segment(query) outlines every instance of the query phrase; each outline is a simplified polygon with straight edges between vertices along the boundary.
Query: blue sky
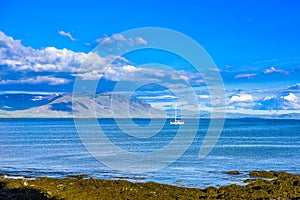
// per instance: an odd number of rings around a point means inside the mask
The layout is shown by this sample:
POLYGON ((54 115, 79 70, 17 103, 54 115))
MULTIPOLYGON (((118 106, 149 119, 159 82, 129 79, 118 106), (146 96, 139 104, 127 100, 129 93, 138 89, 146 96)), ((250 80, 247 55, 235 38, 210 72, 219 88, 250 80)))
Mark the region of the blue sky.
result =
MULTIPOLYGON (((12 1, 0 1, 0 30, 3 34, 0 38, 0 44, 2 61, 0 66, 1 72, 0 91, 48 91, 71 92, 73 83, 75 67, 71 66, 70 62, 80 64, 87 54, 97 45, 97 41, 126 30, 141 27, 162 27, 175 30, 187 35, 202 45, 210 55, 220 70, 226 90, 228 109, 243 112, 259 112, 259 110, 284 110, 284 112, 299 112, 300 106, 299 100, 300 80, 300 17, 299 12, 300 2, 296 0, 278 1, 192 1, 161 1, 157 0, 145 1, 75 1, 12 1), (27 65, 31 57, 30 63, 35 62, 35 67, 27 65), (39 59, 42 55, 46 55, 44 60, 39 59), (57 58, 62 61, 57 64, 57 58), (63 65, 68 62, 68 66, 63 65)), ((146 52, 143 56, 128 56, 125 64, 135 66, 147 60, 163 62, 167 65, 186 71, 186 76, 191 77, 191 69, 184 61, 176 60, 172 55, 160 54, 146 52)), ((109 83, 119 80, 111 74, 108 79, 109 83)), ((129 68, 121 68, 117 72, 129 70, 129 68)), ((204 91, 198 95, 207 95, 204 91)), ((194 85, 195 89, 203 86, 194 85)), ((210 100, 203 97, 202 101, 210 100)))

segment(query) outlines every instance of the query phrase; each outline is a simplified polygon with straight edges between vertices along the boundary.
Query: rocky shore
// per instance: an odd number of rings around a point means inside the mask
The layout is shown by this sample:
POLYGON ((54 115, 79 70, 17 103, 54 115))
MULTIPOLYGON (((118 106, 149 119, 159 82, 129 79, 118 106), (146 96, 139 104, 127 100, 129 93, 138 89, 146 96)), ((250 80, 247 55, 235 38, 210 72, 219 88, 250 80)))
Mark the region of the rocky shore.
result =
MULTIPOLYGON (((50 199, 55 200, 85 200, 108 199, 165 199, 163 200, 174 199, 178 200, 181 199, 274 199, 278 200, 293 199, 300 199, 300 175, 289 174, 284 172, 278 172, 254 171, 249 173, 252 178, 245 181, 249 184, 245 186, 234 185, 224 186, 218 188, 210 187, 202 189, 185 188, 150 182, 144 183, 134 183, 124 180, 102 180, 91 178, 87 178, 83 175, 64 178, 60 179, 52 178, 41 178, 33 179, 29 178, 19 179, 11 179, 4 175, 0 175, 0 200, 46 200, 50 199)), ((237 171, 227 172, 233 176, 240 173, 237 171)))

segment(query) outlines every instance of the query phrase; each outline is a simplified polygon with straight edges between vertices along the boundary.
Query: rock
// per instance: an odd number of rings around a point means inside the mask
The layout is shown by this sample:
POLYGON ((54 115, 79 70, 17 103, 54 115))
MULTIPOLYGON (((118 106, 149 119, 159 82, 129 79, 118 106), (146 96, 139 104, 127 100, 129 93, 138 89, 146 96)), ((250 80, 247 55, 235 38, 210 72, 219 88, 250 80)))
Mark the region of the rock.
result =
MULTIPOLYGON (((256 171, 249 174, 254 177, 246 186, 232 184, 227 186, 222 186, 218 188, 214 187, 209 187, 205 189, 186 188, 151 182, 143 183, 134 183, 123 180, 103 180, 91 178, 87 179, 83 176, 69 177, 60 179, 50 178, 38 178, 34 180, 27 181, 27 186, 25 187, 24 180, 11 179, 0 177, 0 199, 14 199, 37 200, 61 199, 68 200, 87 199, 91 200, 104 199, 171 199, 256 199, 300 199, 300 175, 289 174, 284 172, 274 172, 256 171)), ((241 174, 237 171, 232 171, 225 174, 241 174)))
POLYGON ((233 175, 237 175, 242 174, 238 171, 227 171, 229 172, 225 172, 225 174, 233 175))
POLYGON ((79 174, 81 175, 68 175, 68 177, 78 179, 83 179, 87 177, 89 175, 83 174, 79 174))

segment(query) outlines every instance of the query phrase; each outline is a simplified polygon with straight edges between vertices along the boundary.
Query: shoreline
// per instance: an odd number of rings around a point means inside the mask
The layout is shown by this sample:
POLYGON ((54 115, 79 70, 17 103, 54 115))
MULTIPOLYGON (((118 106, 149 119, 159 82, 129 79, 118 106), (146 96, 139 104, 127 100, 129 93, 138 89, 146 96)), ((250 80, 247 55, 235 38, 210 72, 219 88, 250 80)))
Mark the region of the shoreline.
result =
MULTIPOLYGON (((88 200, 101 199, 282 199, 300 199, 300 175, 296 174, 290 174, 285 172, 263 171, 253 171, 249 173, 251 179, 244 180, 247 185, 243 186, 234 184, 218 187, 210 187, 203 189, 181 187, 151 182, 139 183, 122 180, 104 180, 92 178, 88 178, 84 175, 77 175, 64 178, 26 178, 19 179, 9 178, 8 175, 0 174, 0 199, 29 199, 33 200, 38 199, 66 200, 70 199, 84 199, 88 200)), ((239 175, 238 171, 226 172, 232 176, 239 175)))

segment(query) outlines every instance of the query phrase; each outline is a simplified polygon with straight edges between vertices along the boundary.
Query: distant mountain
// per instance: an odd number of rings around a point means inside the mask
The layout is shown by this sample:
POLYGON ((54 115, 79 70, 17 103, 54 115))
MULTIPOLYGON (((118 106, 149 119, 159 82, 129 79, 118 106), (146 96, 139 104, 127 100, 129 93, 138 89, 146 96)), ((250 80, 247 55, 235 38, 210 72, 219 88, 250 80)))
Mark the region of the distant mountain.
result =
POLYGON ((269 96, 262 99, 258 101, 258 102, 254 107, 255 110, 295 110, 300 109, 300 106, 298 102, 298 98, 292 93, 290 93, 283 95, 279 95, 269 96))
POLYGON ((292 113, 288 114, 284 114, 278 115, 278 117, 276 118, 285 119, 300 119, 300 113, 292 113))
POLYGON ((117 95, 112 96, 112 94, 110 93, 95 94, 95 98, 89 94, 82 94, 74 98, 72 107, 72 94, 0 94, 0 118, 20 118, 35 117, 62 118, 60 117, 70 118, 74 116, 86 118, 96 116, 99 118, 107 118, 114 117, 119 118, 128 117, 128 113, 127 108, 129 104, 129 113, 131 118, 158 118, 165 117, 164 112, 155 108, 151 107, 151 105, 143 101, 125 96, 117 95), (113 98, 114 107, 110 106, 113 98))
POLYGON ((48 95, 42 94, 30 94, 26 93, 24 94, 0 94, 0 110, 13 111, 20 110, 24 110, 39 106, 45 105, 57 99, 63 97, 59 94, 52 94, 48 95))
MULTIPOLYGON (((49 94, 9 93, 0 94, 0 118, 70 118, 74 117, 85 118, 95 117, 102 118, 166 118, 165 113, 172 117, 174 113, 174 110, 166 110, 165 112, 158 109, 154 108, 149 104, 142 100, 121 95, 109 93, 99 93, 94 96, 90 94, 82 94, 75 96, 72 104, 72 94, 49 94), (127 109, 129 104, 129 116, 127 109), (112 98, 113 100, 113 109, 112 106, 112 98)), ((247 114, 230 112, 226 114, 226 118, 257 118, 300 119, 300 114, 291 110, 289 114, 272 113, 268 114, 247 114)), ((259 105, 261 110, 276 108, 285 108, 288 103, 296 107, 293 100, 293 95, 287 95, 282 97, 273 97, 262 99, 259 105)), ((202 111, 198 112, 187 110, 183 112, 191 118, 211 118, 211 113, 207 111, 202 111)))
POLYGON ((300 119, 300 115, 299 113, 281 114, 250 114, 232 113, 227 113, 226 116, 228 118, 254 118, 271 119, 300 119))

